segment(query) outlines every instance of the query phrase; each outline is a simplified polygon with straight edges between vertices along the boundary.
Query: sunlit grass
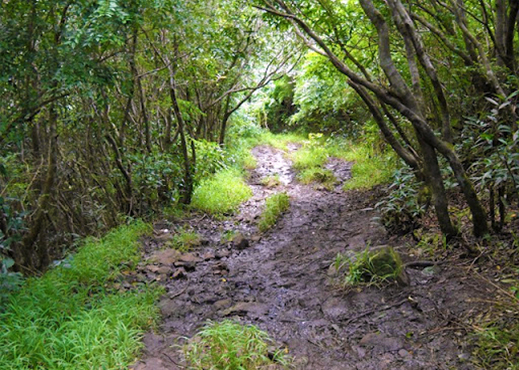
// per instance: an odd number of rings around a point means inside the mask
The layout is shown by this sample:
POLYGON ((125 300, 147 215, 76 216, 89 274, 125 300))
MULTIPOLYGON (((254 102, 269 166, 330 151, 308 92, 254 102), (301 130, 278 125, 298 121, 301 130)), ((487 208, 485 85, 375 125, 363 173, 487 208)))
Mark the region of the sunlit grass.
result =
POLYGON ((245 182, 243 173, 236 169, 232 168, 221 171, 211 178, 202 182, 195 190, 193 194, 192 206, 200 210, 217 215, 229 214, 237 210, 238 206, 252 196, 252 192, 245 182))
POLYGON ((306 136, 302 134, 298 133, 288 133, 274 134, 269 131, 264 131, 260 136, 258 140, 258 144, 269 145, 275 148, 280 149, 284 151, 288 151, 288 143, 301 143, 306 140, 306 136))
POLYGON ((260 231, 264 232, 271 228, 277 221, 283 212, 287 211, 289 207, 290 202, 289 197, 286 193, 278 193, 271 196, 266 199, 266 204, 265 209, 262 214, 258 223, 258 227, 260 231))
POLYGON ((331 190, 336 182, 336 178, 331 170, 320 167, 313 167, 304 170, 299 173, 297 177, 300 182, 304 184, 319 183, 323 185, 326 189, 331 190))
POLYGON ((372 147, 367 145, 344 142, 345 143, 334 143, 330 145, 328 151, 330 155, 350 162, 354 162, 351 172, 352 177, 343 186, 343 190, 362 189, 370 189, 377 185, 389 183, 391 181, 392 175, 397 166, 397 161, 394 154, 389 152, 381 152, 375 151, 372 147))
POLYGON ((10 297, 8 304, 0 315, 0 369, 116 369, 127 368, 135 359, 139 352, 143 333, 153 325, 158 317, 158 311, 154 304, 159 294, 158 289, 142 286, 139 291, 120 292, 112 288, 114 279, 118 277, 123 270, 135 265, 139 258, 139 237, 150 230, 150 226, 137 221, 134 225, 120 227, 100 240, 89 239, 77 253, 40 278, 30 278, 22 290, 10 297))
POLYGON ((296 152, 292 153, 291 158, 293 162, 293 166, 295 170, 301 171, 307 169, 324 166, 328 159, 329 153, 326 147, 322 146, 310 146, 308 147, 303 147, 296 152))

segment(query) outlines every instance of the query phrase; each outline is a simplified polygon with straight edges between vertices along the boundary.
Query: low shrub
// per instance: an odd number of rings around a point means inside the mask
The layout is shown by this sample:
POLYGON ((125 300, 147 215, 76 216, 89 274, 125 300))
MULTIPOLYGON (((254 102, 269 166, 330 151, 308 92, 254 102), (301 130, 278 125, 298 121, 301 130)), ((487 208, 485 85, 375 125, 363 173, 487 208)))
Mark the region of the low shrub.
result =
POLYGON ((285 367, 288 362, 282 351, 277 351, 273 354, 269 353, 269 348, 273 343, 268 334, 251 325, 246 326, 226 320, 220 323, 209 322, 204 328, 182 348, 190 369, 198 370, 210 369, 219 370, 253 370, 266 368, 270 365, 277 364, 285 367))

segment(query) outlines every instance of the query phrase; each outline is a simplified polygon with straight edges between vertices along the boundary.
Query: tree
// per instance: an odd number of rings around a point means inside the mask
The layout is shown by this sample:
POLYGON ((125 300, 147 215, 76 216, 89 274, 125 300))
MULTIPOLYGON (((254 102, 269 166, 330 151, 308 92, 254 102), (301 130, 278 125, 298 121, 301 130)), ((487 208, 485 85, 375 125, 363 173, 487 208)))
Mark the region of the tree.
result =
MULTIPOLYGON (((399 0, 376 1, 360 0, 362 14, 351 2, 346 5, 327 1, 314 2, 261 1, 258 8, 287 21, 309 48, 323 55, 342 73, 347 76, 349 85, 358 93, 372 114, 388 142, 404 161, 415 170, 417 176, 425 180, 432 192, 432 201, 442 230, 448 237, 458 234, 450 219, 447 200, 440 170, 438 155, 443 156, 451 167, 471 211, 475 235, 481 236, 488 232, 487 217, 466 170, 470 163, 463 164, 453 146, 452 117, 453 104, 449 102, 449 73, 432 56, 437 57, 436 44, 432 44, 427 33, 424 41, 422 27, 427 27, 443 47, 456 52, 442 64, 460 66, 459 62, 476 66, 470 73, 481 81, 481 88, 490 88, 490 93, 507 96, 494 66, 489 59, 490 48, 485 48, 475 37, 476 32, 483 30, 493 39, 492 22, 487 15, 493 11, 487 2, 481 1, 482 7, 467 5, 464 1, 432 2, 415 1, 404 4, 399 0), (360 45, 359 38, 377 41, 377 64, 369 66, 365 61, 370 55, 359 55, 360 45), (466 14, 476 8, 487 16, 482 26, 474 21, 468 22, 466 14), (414 130, 412 140, 406 139, 406 134, 397 118, 404 119, 411 123, 414 130), (357 37, 352 37, 348 27, 359 26, 359 20, 363 15, 370 22, 354 29, 357 37), (466 52, 462 50, 461 45, 465 45, 466 52)), ((516 5, 509 2, 507 8, 502 1, 496 8, 497 17, 506 15, 507 31, 498 31, 508 41, 508 48, 500 49, 512 51, 514 29, 517 12, 516 5)), ((471 13, 473 18, 478 21, 478 16, 471 13)))

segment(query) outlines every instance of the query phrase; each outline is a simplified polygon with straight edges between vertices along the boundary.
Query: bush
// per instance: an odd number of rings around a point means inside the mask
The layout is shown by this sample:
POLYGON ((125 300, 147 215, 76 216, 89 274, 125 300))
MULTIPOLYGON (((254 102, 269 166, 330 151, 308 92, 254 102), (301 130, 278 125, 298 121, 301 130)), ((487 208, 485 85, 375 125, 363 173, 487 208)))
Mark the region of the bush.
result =
POLYGON ((405 234, 419 227, 418 223, 424 214, 430 201, 430 195, 427 187, 423 184, 418 182, 410 169, 404 167, 395 171, 393 175, 393 181, 389 188, 390 194, 384 199, 374 206, 381 212, 381 222, 389 232, 397 233, 400 232, 405 234))

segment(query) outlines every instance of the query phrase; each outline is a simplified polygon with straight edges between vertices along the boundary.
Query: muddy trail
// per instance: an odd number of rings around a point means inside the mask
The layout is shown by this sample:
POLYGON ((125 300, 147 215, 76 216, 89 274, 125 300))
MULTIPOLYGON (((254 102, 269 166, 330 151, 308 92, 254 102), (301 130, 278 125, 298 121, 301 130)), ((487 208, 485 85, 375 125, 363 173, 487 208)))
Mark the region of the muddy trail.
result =
MULTIPOLYGON (((145 335, 145 350, 142 360, 132 367, 136 370, 185 369, 178 345, 193 335, 208 320, 218 321, 228 319, 256 325, 270 334, 281 348, 286 348, 293 359, 295 369, 472 369, 472 321, 492 311, 496 289, 472 270, 471 261, 442 264, 427 268, 406 268, 410 283, 405 286, 394 284, 382 288, 372 287, 345 290, 338 286, 339 279, 331 266, 337 253, 363 250, 368 246, 392 245, 401 253, 405 262, 413 259, 406 242, 388 238, 383 229, 374 222, 374 205, 380 198, 380 192, 342 192, 340 182, 333 192, 298 183, 289 161, 283 152, 266 146, 253 149, 258 165, 250 174, 249 183, 255 195, 241 207, 237 215, 223 221, 200 215, 179 222, 186 228, 192 228, 202 236, 202 242, 189 253, 182 254, 172 249, 163 249, 180 223, 158 223, 153 237, 144 242, 147 261, 139 267, 139 277, 164 284, 167 292, 159 303, 163 319, 158 332, 145 335), (261 235, 256 226, 266 196, 284 190, 290 195, 290 208, 272 229, 261 235), (279 174, 279 184, 272 188, 262 185, 261 178, 279 174)), ((351 164, 332 159, 327 165, 342 182, 349 177, 351 164)))

